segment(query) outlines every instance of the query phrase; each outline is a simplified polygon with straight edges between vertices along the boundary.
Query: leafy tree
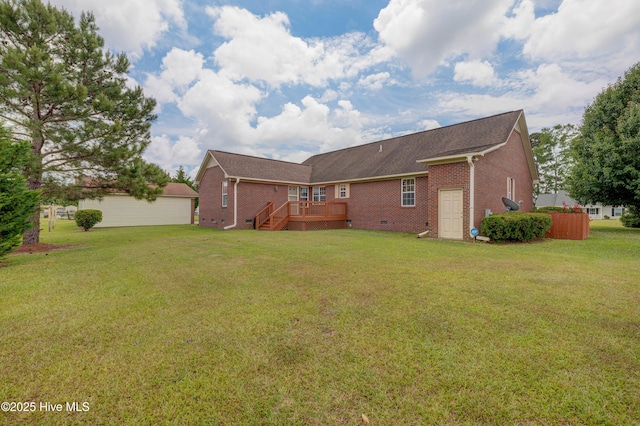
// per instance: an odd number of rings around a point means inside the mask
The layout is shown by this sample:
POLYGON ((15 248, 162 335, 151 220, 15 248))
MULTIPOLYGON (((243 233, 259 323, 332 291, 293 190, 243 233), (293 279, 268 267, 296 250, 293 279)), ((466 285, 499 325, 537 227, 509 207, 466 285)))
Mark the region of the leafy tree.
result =
MULTIPOLYGON (((111 189, 125 190, 137 198, 156 199, 170 178, 158 166, 143 162, 141 155, 150 142, 150 124, 155 120, 153 99, 145 97, 140 87, 129 88, 125 77, 130 64, 124 54, 114 55, 105 49, 92 13, 83 13, 77 25, 70 13, 37 0, 0 0, 0 121, 4 121, 15 139, 27 141, 31 148, 31 158, 25 172, 30 190, 41 189, 43 198, 60 198, 68 200, 101 197, 111 189)), ((39 242, 39 215, 36 211, 30 219, 34 226, 24 234, 24 244, 39 242)))
POLYGON ((29 158, 29 146, 25 143, 18 143, 10 140, 5 129, 0 128, 0 259, 12 251, 20 242, 20 238, 23 233, 30 225, 28 218, 35 212, 39 195, 37 191, 28 190, 26 182, 22 172, 29 158))
POLYGON ((620 219, 624 227, 636 228, 640 228, 640 215, 638 209, 634 206, 628 206, 625 210, 620 219))
POLYGON ((552 128, 545 128, 539 133, 535 133, 531 135, 531 139, 533 151, 538 166, 539 182, 537 189, 537 194, 544 193, 555 193, 561 190, 565 189, 566 180, 570 170, 572 160, 570 153, 571 143, 579 135, 579 129, 569 123, 565 125, 557 125, 552 128))
POLYGON ((617 82, 601 92, 585 110, 580 137, 575 140, 572 146, 575 163, 569 179, 569 189, 572 196, 582 203, 599 203, 616 206, 633 206, 638 212, 640 208, 640 62, 627 71, 617 82))
MULTIPOLYGON (((171 179, 172 182, 180 183, 184 183, 197 192, 198 188, 193 181, 186 173, 183 166, 179 166, 178 170, 176 172, 176 176, 171 179)), ((199 203, 199 198, 195 198, 194 208, 197 208, 199 203)))

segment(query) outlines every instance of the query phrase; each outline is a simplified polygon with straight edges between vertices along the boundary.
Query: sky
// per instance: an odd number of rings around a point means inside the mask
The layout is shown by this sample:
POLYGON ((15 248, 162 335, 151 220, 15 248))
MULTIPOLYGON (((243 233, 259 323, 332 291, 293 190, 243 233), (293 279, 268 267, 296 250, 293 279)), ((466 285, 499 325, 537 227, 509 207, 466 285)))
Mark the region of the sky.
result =
POLYGON ((316 154, 519 109, 524 110, 530 133, 559 124, 580 124, 585 107, 640 59, 640 1, 623 0, 207 0, 49 0, 52 5, 62 7, 79 17, 82 11, 93 11, 107 50, 126 53, 132 65, 129 74, 130 86, 142 86, 146 95, 157 99, 157 119, 151 127, 152 140, 143 157, 173 174, 180 165, 194 176, 207 150, 212 149, 296 162, 316 154))

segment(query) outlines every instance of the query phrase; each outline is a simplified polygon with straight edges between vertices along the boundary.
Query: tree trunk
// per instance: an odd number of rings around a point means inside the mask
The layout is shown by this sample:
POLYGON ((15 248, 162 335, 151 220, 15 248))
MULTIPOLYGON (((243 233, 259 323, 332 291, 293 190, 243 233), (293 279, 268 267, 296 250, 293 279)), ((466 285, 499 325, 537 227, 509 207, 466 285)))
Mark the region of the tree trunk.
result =
MULTIPOLYGON (((39 200, 32 215, 29 220, 32 224, 31 228, 24 232, 23 237, 23 245, 27 245, 34 244, 39 242, 40 230, 40 202, 39 200)), ((29 189, 34 190, 40 189, 42 185, 41 179, 29 177, 29 184, 28 182, 29 189)))
POLYGON ((28 220, 34 225, 23 234, 23 245, 35 244, 39 242, 40 226, 40 216, 39 205, 37 210, 28 220))

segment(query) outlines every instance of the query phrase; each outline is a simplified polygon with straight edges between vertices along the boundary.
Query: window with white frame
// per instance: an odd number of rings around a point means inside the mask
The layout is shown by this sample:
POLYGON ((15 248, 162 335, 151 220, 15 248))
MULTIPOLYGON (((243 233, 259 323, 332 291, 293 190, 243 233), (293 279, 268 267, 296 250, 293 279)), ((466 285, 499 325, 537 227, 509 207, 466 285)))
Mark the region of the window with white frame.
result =
POLYGON ((316 202, 322 202, 326 201, 326 187, 313 187, 313 201, 316 202))
POLYGON ((415 178, 406 178, 402 180, 402 197, 401 206, 406 207, 415 206, 415 178))
POLYGON ((222 207, 227 207, 228 199, 228 181, 223 181, 222 184, 222 192, 221 190, 222 196, 222 207))
POLYGON ((310 199, 308 198, 309 188, 307 187, 300 187, 300 197, 299 195, 300 201, 307 201, 310 199))
POLYGON ((508 179, 507 177, 507 193, 506 198, 510 199, 511 200, 515 200, 515 179, 509 177, 508 179))
POLYGON ((344 199, 345 198, 349 198, 349 184, 339 184, 337 187, 337 191, 336 198, 340 198, 344 199))
POLYGON ((591 207, 586 209, 588 214, 593 217, 598 217, 600 213, 600 209, 599 208, 591 207))

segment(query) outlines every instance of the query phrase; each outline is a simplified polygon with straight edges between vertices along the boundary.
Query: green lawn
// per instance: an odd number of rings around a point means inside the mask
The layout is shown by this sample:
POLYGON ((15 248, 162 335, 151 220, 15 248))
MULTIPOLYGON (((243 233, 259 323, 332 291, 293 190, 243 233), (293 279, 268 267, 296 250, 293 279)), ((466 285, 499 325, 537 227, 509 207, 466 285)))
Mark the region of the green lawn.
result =
POLYGON ((214 231, 193 226, 147 227, 77 231, 69 221, 59 221, 55 231, 42 233, 43 242, 73 245, 67 249, 46 253, 11 255, 0 267, 0 401, 35 402, 35 413, 0 412, 0 423, 81 424, 363 424, 363 413, 373 425, 464 424, 638 424, 640 420, 640 230, 628 230, 613 221, 592 222, 592 236, 584 241, 547 240, 530 244, 485 244, 416 239, 415 235, 350 230, 307 232, 214 231), (87 402, 87 412, 67 412, 65 402, 87 402), (62 412, 46 412, 40 403, 63 404, 62 412))

